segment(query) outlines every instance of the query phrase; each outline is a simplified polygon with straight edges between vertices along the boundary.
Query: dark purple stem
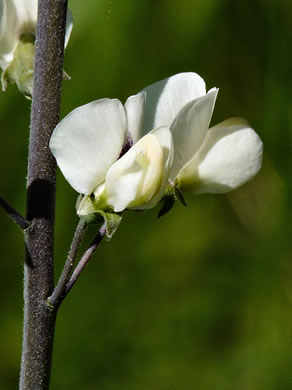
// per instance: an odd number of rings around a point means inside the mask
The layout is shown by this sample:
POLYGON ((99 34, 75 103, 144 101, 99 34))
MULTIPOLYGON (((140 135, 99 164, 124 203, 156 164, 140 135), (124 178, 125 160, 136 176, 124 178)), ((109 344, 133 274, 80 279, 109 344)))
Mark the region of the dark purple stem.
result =
POLYGON ((63 74, 64 42, 67 5, 67 0, 39 0, 36 39, 34 86, 33 90, 27 183, 27 219, 32 224, 25 234, 26 242, 26 260, 24 268, 24 311, 23 344, 19 390, 47 390, 49 386, 55 323, 56 309, 47 305, 47 299, 53 291, 54 279, 53 261, 56 171, 55 161, 49 150, 49 141, 54 128, 59 121, 61 98, 61 89, 63 74))

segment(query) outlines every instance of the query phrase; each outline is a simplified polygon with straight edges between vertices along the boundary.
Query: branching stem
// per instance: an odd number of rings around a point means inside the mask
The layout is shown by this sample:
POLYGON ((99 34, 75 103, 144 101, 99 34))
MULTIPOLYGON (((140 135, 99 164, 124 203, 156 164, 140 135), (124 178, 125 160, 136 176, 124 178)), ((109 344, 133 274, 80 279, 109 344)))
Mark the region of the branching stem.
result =
POLYGON ((73 273, 69 281, 66 286, 66 289, 64 293, 64 297, 66 296, 78 279, 85 268, 92 257, 95 251, 101 242, 104 237, 106 233, 106 224, 104 223, 101 227, 99 231, 87 250, 86 251, 83 255, 73 272, 73 273))
POLYGON ((25 219, 1 196, 0 197, 0 205, 3 209, 14 222, 23 230, 27 229, 30 226, 30 222, 25 219))
POLYGON ((63 293, 65 292, 66 286, 70 277, 76 258, 80 245, 86 231, 88 224, 82 219, 80 219, 74 235, 65 265, 63 271, 57 284, 52 294, 48 299, 49 304, 52 306, 58 306, 63 299, 63 293))

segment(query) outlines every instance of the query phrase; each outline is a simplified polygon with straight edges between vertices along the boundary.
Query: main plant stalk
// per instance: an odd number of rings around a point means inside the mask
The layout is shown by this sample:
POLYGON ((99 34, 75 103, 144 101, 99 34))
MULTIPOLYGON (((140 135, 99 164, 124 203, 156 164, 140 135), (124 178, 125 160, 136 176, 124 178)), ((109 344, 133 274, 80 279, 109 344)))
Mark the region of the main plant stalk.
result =
POLYGON ((47 390, 49 385, 56 314, 56 310, 47 304, 47 297, 52 293, 54 282, 54 270, 53 265, 55 201, 56 167, 54 159, 50 152, 48 145, 53 130, 59 120, 61 97, 61 87, 63 75, 64 41, 67 6, 67 0, 39 0, 36 40, 34 85, 32 103, 27 184, 27 220, 32 222, 25 232, 26 246, 26 259, 24 267, 24 311, 23 344, 20 379, 20 390, 47 390))

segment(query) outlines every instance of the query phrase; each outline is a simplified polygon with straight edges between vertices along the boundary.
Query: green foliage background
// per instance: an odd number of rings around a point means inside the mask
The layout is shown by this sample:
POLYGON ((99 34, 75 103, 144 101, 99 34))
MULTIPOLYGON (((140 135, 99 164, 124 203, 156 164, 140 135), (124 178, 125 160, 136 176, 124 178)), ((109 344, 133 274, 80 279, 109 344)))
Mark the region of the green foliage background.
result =
MULTIPOLYGON (((127 213, 118 231, 110 243, 104 243, 61 308, 57 323, 51 388, 55 390, 79 389, 126 390, 214 390, 292 390, 291 317, 291 236, 291 155, 292 101, 291 88, 292 8, 290 0, 111 0, 88 1, 70 0, 69 4, 76 22, 66 53, 65 68, 72 78, 63 88, 62 116, 81 104, 104 97, 116 97, 123 100, 153 82, 183 71, 195 71, 204 77, 208 87, 220 87, 212 124, 233 116, 246 117, 263 139, 265 150, 263 169, 256 179, 234 192, 226 195, 205 195, 189 198, 187 209, 177 204, 171 213, 160 220, 156 218, 158 209, 143 213, 127 213)), ((0 211, 1 256, 0 387, 5 390, 17 388, 21 346, 23 242, 21 232, 0 211)), ((25 183, 30 103, 23 98, 13 86, 0 96, 1 140, 0 170, 1 176, 1 193, 24 214, 25 207, 25 183)), ((58 179, 56 225, 56 278, 60 273, 77 220, 74 209, 76 194, 59 172, 58 179)), ((89 240, 95 232, 91 229, 89 240)))

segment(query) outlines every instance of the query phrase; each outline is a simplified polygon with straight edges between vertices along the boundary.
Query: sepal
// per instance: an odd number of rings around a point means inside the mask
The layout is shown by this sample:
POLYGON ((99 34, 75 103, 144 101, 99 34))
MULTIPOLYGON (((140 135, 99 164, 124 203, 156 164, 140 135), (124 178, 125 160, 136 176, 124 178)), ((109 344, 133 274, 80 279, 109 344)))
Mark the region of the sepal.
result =
POLYGON ((167 214, 173 208, 175 201, 175 197, 173 193, 167 193, 162 199, 163 204, 162 207, 158 213, 157 218, 159 218, 167 214))
POLYGON ((107 239, 111 239, 114 234, 117 230, 121 222, 122 218, 122 216, 120 214, 112 212, 105 212, 101 210, 98 210, 96 213, 103 218, 106 226, 106 237, 107 239))
POLYGON ((92 196, 88 195, 80 195, 77 199, 76 205, 76 209, 77 215, 85 220, 89 223, 94 223, 95 221, 93 220, 94 214, 96 211, 96 209, 94 205, 94 199, 92 196))
MULTIPOLYGON (((183 206, 187 206, 187 204, 184 198, 184 196, 182 192, 179 188, 173 181, 169 180, 169 187, 171 188, 174 195, 175 199, 179 201, 183 206)), ((170 192, 170 189, 169 190, 170 192)))
POLYGON ((67 81, 71 80, 71 76, 63 69, 63 80, 67 81))
POLYGON ((2 89, 5 92, 9 84, 16 83, 19 90, 26 98, 31 99, 33 86, 34 64, 35 45, 34 44, 35 38, 34 34, 30 33, 24 33, 20 38, 18 45, 14 53, 13 59, 2 73, 1 77, 2 89))
POLYGON ((106 237, 110 240, 118 228, 122 218, 120 214, 112 212, 111 208, 105 207, 105 211, 101 209, 102 205, 101 202, 96 202, 93 196, 87 195, 80 195, 77 200, 76 208, 77 210, 77 214, 88 224, 96 224, 104 221, 106 225, 106 237))
POLYGON ((170 180, 169 179, 169 184, 166 191, 164 196, 162 199, 163 205, 159 212, 157 216, 159 218, 163 216, 169 212, 173 207, 176 200, 180 202, 182 205, 187 206, 187 204, 184 198, 184 196, 182 192, 175 183, 170 180))

